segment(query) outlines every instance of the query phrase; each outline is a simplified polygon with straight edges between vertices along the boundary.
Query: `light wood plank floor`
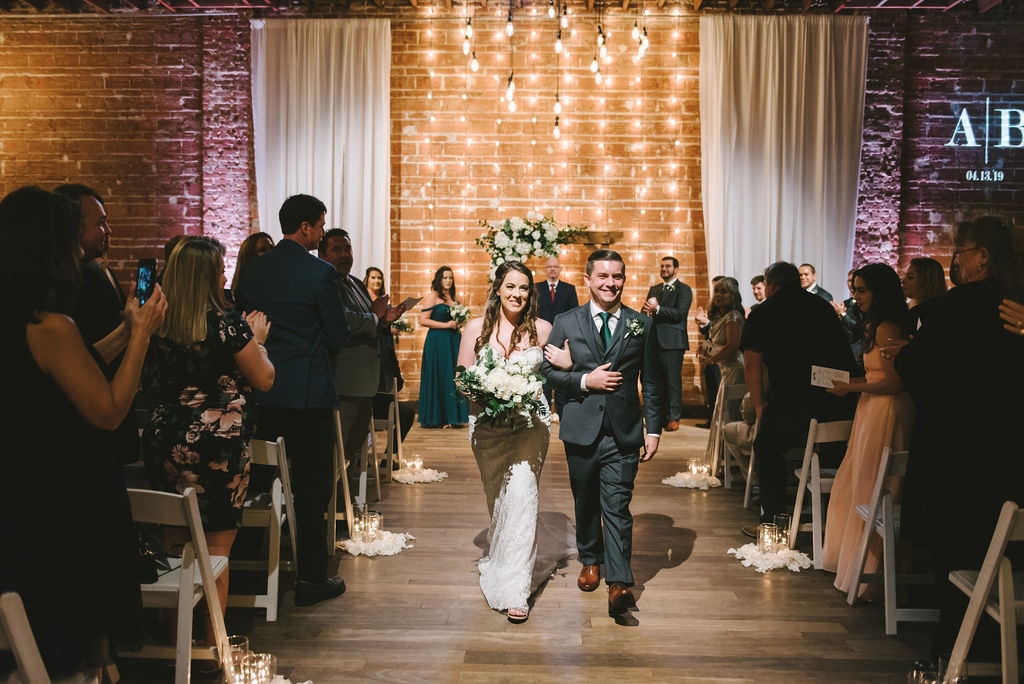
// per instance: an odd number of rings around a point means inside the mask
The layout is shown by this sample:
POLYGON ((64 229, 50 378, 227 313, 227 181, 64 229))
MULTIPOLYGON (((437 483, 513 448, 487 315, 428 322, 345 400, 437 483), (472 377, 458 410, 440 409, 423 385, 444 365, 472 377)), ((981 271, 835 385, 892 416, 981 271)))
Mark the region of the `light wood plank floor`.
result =
MULTIPOLYGON (((478 588, 475 564, 488 522, 483 494, 465 430, 425 430, 415 427, 406 441, 407 454, 421 454, 426 464, 450 474, 444 482, 411 486, 390 484, 384 501, 371 506, 383 512, 386 529, 415 534, 415 547, 390 558, 354 558, 338 551, 338 570, 349 586, 344 597, 309 608, 295 608, 288 593, 278 622, 270 625, 257 618, 249 637, 254 648, 276 654, 281 672, 296 682, 312 679, 317 684, 346 681, 445 682, 565 681, 902 682, 913 660, 926 652, 925 629, 903 626, 900 637, 885 637, 880 605, 847 606, 828 573, 775 571, 764 576, 741 565, 725 551, 746 541, 738 529, 755 521, 742 507, 742 493, 720 489, 703 492, 663 486, 661 479, 682 469, 687 457, 703 450, 707 431, 687 426, 667 436, 657 459, 640 467, 632 508, 635 520, 633 565, 639 606, 636 626, 618 625, 607 616, 605 589, 587 595, 576 589, 577 560, 557 572, 537 598, 528 623, 514 626, 487 606, 478 588)), ((541 509, 546 521, 557 524, 572 520, 572 502, 562 444, 553 438, 542 480, 541 509)))

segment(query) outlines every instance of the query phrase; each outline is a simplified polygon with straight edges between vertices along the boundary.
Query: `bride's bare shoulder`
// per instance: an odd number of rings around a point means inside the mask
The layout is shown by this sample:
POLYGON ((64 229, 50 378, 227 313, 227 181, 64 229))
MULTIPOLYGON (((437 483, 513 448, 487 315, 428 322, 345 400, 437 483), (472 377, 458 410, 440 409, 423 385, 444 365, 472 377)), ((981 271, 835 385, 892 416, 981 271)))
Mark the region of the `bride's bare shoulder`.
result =
POLYGON ((475 338, 478 337, 482 329, 483 319, 479 317, 468 320, 463 330, 463 336, 471 335, 475 338))
POLYGON ((542 319, 538 319, 536 322, 536 327, 538 339, 540 346, 544 345, 550 335, 552 328, 552 324, 542 319))

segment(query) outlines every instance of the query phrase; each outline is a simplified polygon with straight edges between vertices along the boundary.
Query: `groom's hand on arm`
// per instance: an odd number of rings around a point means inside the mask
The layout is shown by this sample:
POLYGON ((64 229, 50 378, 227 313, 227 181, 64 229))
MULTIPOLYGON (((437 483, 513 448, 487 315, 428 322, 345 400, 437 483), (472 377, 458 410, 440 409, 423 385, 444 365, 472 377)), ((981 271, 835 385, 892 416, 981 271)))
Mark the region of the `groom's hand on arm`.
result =
POLYGON ((584 381, 587 389, 591 391, 601 391, 614 392, 622 385, 622 376, 621 372, 607 370, 612 364, 606 363, 589 372, 584 377, 584 381))
POLYGON ((641 455, 640 460, 642 462, 650 461, 657 452, 660 441, 660 436, 648 434, 645 438, 645 449, 643 454, 641 455))

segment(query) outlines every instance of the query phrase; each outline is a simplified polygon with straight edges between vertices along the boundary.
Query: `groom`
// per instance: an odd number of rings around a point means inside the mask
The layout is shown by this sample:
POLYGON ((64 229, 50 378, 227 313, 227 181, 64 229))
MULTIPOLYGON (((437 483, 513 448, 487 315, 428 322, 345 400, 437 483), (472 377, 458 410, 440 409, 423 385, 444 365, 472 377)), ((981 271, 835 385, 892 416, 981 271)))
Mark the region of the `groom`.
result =
POLYGON ((593 591, 600 585, 599 568, 604 563, 609 592, 609 615, 617 616, 636 604, 630 588, 634 582, 631 567, 632 518, 629 508, 638 462, 650 460, 657 451, 661 429, 660 412, 663 390, 656 372, 656 348, 650 333, 652 319, 620 304, 625 282, 625 264, 618 252, 600 249, 589 255, 584 281, 590 290, 591 302, 556 316, 548 342, 560 348, 568 341, 573 365, 570 371, 558 370, 545 361, 541 371, 564 398, 560 434, 566 451, 571 485, 574 496, 579 559, 583 565, 577 584, 582 591, 593 591), (638 376, 642 376, 646 437, 637 394, 638 376))

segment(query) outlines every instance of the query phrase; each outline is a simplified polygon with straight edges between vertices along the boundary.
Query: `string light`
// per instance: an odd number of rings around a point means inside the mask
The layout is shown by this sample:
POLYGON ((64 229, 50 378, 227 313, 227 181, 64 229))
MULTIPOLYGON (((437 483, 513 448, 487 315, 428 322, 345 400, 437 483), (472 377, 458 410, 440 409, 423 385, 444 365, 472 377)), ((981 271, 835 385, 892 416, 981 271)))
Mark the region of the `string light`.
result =
POLYGON ((558 140, 560 137, 559 116, 555 116, 555 122, 553 132, 553 137, 558 140))
POLYGON ((475 51, 472 53, 472 57, 470 67, 473 72, 477 72, 479 69, 479 63, 476 56, 475 51))
POLYGON ((556 93, 554 108, 554 112, 556 115, 560 115, 562 111, 562 106, 558 95, 556 93))
POLYGON ((562 54, 563 46, 561 38, 562 33, 559 29, 557 36, 554 48, 556 54, 562 54))
POLYGON ((510 7, 507 21, 505 31, 507 36, 511 38, 514 34, 513 15, 511 7, 510 7))
POLYGON ((556 14, 554 3, 554 0, 549 0, 549 4, 547 12, 549 18, 554 18, 556 14))
POLYGON ((563 4, 563 10, 560 21, 560 26, 563 30, 569 27, 568 19, 567 8, 563 4))

